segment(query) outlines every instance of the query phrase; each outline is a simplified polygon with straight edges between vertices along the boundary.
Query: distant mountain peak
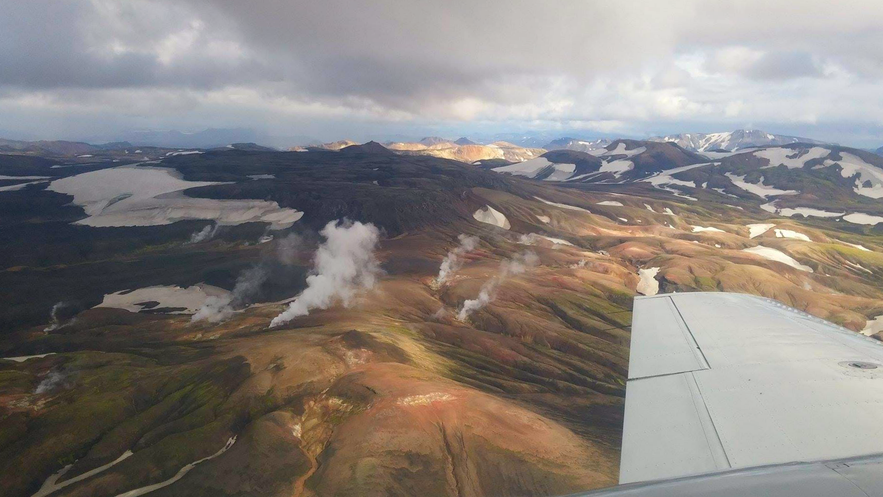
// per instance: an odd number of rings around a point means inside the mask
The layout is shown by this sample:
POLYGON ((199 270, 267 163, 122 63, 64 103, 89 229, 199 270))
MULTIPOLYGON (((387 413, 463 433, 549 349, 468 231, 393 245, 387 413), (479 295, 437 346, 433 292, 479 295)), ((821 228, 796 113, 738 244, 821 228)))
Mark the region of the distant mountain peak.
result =
POLYGON ((571 150, 583 152, 590 152, 590 151, 603 149, 612 143, 610 139, 585 140, 568 137, 564 137, 551 141, 542 148, 549 150, 571 150))
POLYGON ((477 143, 471 140, 466 137, 459 137, 454 143, 458 145, 475 145, 479 143, 477 143))
POLYGON ((419 143, 428 146, 436 145, 442 143, 448 143, 451 141, 434 135, 430 137, 425 137, 421 139, 419 143))
POLYGON ((515 144, 505 141, 499 140, 501 141, 495 141, 489 145, 494 146, 502 148, 519 148, 519 146, 515 144))
POLYGON ((347 147, 358 145, 357 143, 348 139, 344 139, 332 142, 324 143, 317 147, 320 148, 330 150, 340 150, 347 147))
POLYGON ((237 143, 232 143, 224 147, 219 147, 214 150, 233 150, 255 152, 267 152, 276 151, 276 149, 269 147, 262 146, 252 142, 239 142, 237 143))
POLYGON ((731 132, 705 133, 684 133, 650 138, 649 141, 666 142, 675 143, 685 149, 695 152, 704 152, 719 151, 732 152, 748 148, 768 146, 777 146, 798 143, 821 144, 825 143, 810 139, 785 135, 778 135, 755 129, 738 129, 731 132))
POLYGON ((383 154, 392 154, 394 153, 381 144, 375 141, 370 141, 360 145, 352 145, 342 148, 339 152, 354 153, 383 154))

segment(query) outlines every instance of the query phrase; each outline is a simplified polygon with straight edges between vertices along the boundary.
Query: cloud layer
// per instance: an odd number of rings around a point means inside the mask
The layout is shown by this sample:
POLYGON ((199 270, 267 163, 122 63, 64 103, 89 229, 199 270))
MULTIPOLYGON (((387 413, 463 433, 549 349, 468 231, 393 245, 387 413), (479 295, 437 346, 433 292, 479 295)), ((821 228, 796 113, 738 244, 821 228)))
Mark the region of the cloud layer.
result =
POLYGON ((550 2, 498 0, 445 2, 380 0, 361 5, 341 0, 243 2, 220 0, 145 1, 75 0, 2 1, 4 13, 0 23, 0 129, 22 133, 99 134, 123 127, 265 126, 275 134, 367 135, 369 129, 392 133, 416 129, 580 129, 635 134, 694 129, 698 131, 762 125, 784 131, 806 130, 811 134, 839 133, 855 142, 883 140, 883 97, 876 87, 883 68, 883 4, 877 1, 795 1, 783 2, 692 0, 619 2, 568 0, 550 2))

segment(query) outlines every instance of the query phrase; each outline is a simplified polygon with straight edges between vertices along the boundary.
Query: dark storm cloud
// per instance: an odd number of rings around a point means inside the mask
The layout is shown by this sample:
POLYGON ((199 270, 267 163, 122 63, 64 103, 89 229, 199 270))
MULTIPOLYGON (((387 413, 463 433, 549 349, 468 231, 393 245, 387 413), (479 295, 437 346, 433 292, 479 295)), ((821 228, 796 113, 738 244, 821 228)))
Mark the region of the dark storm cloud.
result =
POLYGON ((629 23, 607 5, 576 2, 548 5, 538 2, 450 2, 406 1, 351 2, 335 0, 316 2, 267 1, 258 3, 233 1, 131 2, 128 6, 114 2, 43 2, 15 2, 2 22, 2 63, 10 69, 0 74, 0 84, 39 88, 75 86, 94 88, 173 85, 196 88, 253 81, 284 82, 293 89, 310 93, 378 98, 430 94, 467 95, 474 91, 492 93, 487 83, 504 78, 564 72, 582 77, 599 72, 593 65, 602 64, 614 71, 633 42, 623 38, 607 48, 595 45, 597 36, 612 35, 629 23), (218 53, 208 54, 203 50, 212 37, 238 45, 248 52, 241 60, 231 60, 218 53), (178 46, 175 61, 163 63, 159 58, 161 45, 186 35, 189 30, 195 38, 191 46, 178 46), (559 29, 562 19, 609 19, 585 33, 582 29, 559 29), (187 22, 198 19, 203 29, 188 29, 187 22))
POLYGON ((0 116, 0 129, 45 129, 48 120, 127 123, 133 126, 253 126, 261 122, 305 132, 362 122, 364 127, 407 122, 424 125, 482 122, 591 126, 639 133, 660 123, 718 122, 724 128, 751 122, 883 122, 883 101, 873 83, 883 72, 883 5, 874 0, 790 2, 699 0, 646 1, 406 0, 343 1, 135 0, 0 0, 0 116))
POLYGON ((0 85, 30 89, 79 88, 176 87, 206 88, 257 81, 278 76, 276 71, 255 59, 225 60, 222 52, 208 58, 205 50, 187 50, 172 60, 163 61, 163 42, 172 53, 175 35, 192 37, 191 45, 213 43, 198 27, 179 22, 165 22, 174 17, 172 12, 146 19, 138 18, 145 10, 116 9, 117 16, 101 14, 101 2, 30 0, 26 2, 9 2, 0 21, 0 85), (118 29, 128 31, 122 36, 115 36, 118 29), (151 19, 159 24, 152 26, 146 24, 151 19))
POLYGON ((721 51, 708 61, 707 66, 709 70, 735 75, 751 80, 786 80, 807 77, 823 77, 824 73, 819 63, 811 54, 804 52, 764 52, 748 49, 731 49, 721 51))
POLYGON ((784 53, 776 52, 765 54, 746 71, 746 76, 756 80, 775 79, 781 80, 803 77, 819 77, 824 76, 821 69, 810 54, 799 52, 784 53))

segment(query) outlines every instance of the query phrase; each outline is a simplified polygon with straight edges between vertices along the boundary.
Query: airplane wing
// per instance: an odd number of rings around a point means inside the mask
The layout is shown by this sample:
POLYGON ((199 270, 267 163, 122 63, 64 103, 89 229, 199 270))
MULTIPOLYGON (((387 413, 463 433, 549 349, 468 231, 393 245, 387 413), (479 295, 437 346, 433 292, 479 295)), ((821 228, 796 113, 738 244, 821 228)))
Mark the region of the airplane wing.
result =
MULTIPOLYGON (((635 298, 619 483, 668 479, 799 462, 836 460, 883 453, 883 346, 874 340, 761 297, 726 293, 687 293, 635 298)), ((818 468, 818 464, 799 467, 803 471, 818 468)))

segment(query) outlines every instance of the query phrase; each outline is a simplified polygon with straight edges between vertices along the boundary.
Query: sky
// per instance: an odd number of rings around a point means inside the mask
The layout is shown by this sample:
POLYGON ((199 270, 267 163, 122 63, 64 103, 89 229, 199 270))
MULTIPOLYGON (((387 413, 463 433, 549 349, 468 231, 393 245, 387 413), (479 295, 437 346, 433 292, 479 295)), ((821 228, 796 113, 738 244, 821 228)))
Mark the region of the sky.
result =
POLYGON ((545 133, 644 137, 679 132, 711 132, 751 128, 871 148, 883 145, 883 1, 854 1, 534 0, 378 0, 374 1, 312 0, 160 0, 0 0, 0 137, 110 140, 132 130, 199 130, 207 128, 247 128, 288 140, 376 139, 438 135, 451 137, 499 133, 545 133))

